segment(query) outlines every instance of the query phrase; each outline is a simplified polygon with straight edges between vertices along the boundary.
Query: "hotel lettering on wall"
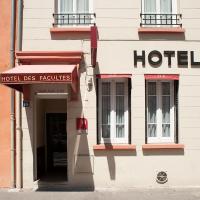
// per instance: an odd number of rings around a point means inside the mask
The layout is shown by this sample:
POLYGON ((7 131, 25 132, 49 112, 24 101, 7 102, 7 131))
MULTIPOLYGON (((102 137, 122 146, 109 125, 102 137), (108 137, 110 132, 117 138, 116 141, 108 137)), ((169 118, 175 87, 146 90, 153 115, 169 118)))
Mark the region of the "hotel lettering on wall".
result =
POLYGON ((194 51, 173 51, 167 50, 162 52, 157 50, 149 51, 151 52, 147 53, 143 50, 139 52, 138 53, 135 49, 134 54, 134 66, 137 67, 137 63, 141 63, 144 68, 148 62, 150 66, 156 68, 160 67, 164 59, 166 59, 169 68, 171 67, 172 63, 172 59, 176 59, 177 60, 177 64, 179 68, 187 68, 190 64, 191 68, 200 68, 200 56, 198 61, 197 59, 194 51))
POLYGON ((6 84, 13 83, 32 83, 37 82, 35 83, 45 82, 49 83, 54 82, 61 82, 59 83, 66 82, 71 82, 72 80, 71 74, 61 73, 59 74, 24 74, 1 74, 1 75, 0 79, 1 83, 8 83, 6 84))

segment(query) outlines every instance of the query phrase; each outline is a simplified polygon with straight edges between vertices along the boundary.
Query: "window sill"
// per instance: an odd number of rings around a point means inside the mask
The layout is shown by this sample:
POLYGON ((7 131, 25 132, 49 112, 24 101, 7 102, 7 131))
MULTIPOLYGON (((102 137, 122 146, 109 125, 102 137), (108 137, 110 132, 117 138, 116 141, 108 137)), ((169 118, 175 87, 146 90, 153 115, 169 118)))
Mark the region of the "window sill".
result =
POLYGON ((136 145, 114 145, 109 144, 105 145, 101 144, 99 145, 95 145, 93 146, 93 150, 134 150, 135 152, 136 148, 136 145))
POLYGON ((147 150, 162 149, 184 149, 184 144, 144 144, 143 146, 142 144, 142 148, 143 150, 147 150))
POLYGON ((66 28, 58 27, 52 27, 54 28, 50 28, 50 33, 55 34, 60 34, 58 33, 62 34, 60 33, 65 34, 75 33, 80 34, 89 34, 91 31, 91 27, 64 27, 66 28))
POLYGON ((138 28, 138 32, 139 34, 146 33, 159 33, 157 34, 164 33, 162 34, 166 33, 177 34, 175 33, 180 34, 181 34, 185 33, 185 29, 184 28, 176 27, 164 28, 163 26, 162 28, 158 27, 140 27, 142 28, 138 28))

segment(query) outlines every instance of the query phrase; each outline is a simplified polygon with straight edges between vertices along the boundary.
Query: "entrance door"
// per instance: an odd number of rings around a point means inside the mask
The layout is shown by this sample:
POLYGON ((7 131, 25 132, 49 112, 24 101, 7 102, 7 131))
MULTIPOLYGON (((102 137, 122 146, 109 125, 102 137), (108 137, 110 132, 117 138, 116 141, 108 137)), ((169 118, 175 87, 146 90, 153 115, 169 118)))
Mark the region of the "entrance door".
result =
POLYGON ((66 126, 67 114, 65 113, 47 113, 46 116, 46 129, 47 149, 46 153, 47 157, 47 172, 48 178, 52 178, 58 180, 63 180, 63 179, 67 180, 67 139, 66 126))

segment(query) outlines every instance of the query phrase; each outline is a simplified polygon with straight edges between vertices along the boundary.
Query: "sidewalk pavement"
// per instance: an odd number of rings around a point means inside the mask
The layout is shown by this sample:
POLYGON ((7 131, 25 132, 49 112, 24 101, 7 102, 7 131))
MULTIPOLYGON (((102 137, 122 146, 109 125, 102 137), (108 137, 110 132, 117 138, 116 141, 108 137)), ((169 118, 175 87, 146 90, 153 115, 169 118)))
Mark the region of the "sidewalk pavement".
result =
POLYGON ((65 200, 69 199, 70 200, 125 200, 162 200, 200 200, 200 188, 176 188, 148 189, 143 189, 128 189, 124 190, 120 189, 101 189, 93 191, 38 191, 40 192, 35 191, 25 190, 18 192, 15 190, 0 190, 0 200, 65 200))

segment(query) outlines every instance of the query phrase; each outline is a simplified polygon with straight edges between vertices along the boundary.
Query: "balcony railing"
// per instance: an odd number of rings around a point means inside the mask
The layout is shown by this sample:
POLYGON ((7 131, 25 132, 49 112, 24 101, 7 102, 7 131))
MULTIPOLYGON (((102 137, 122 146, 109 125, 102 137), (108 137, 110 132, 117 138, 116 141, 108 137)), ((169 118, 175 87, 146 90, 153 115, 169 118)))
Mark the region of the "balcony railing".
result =
POLYGON ((95 20, 94 20, 96 16, 95 17, 95 13, 61 13, 57 14, 53 14, 54 20, 53 26, 60 25, 60 26, 81 25, 93 25, 95 24, 95 20))
POLYGON ((171 26, 177 26, 182 27, 181 18, 182 20, 182 15, 180 14, 140 14, 141 20, 140 26, 171 26))

